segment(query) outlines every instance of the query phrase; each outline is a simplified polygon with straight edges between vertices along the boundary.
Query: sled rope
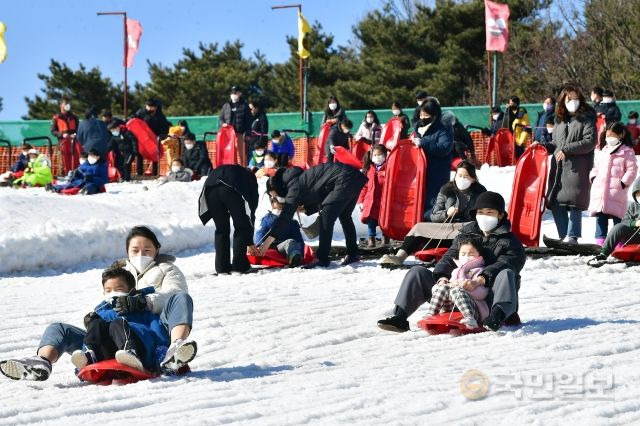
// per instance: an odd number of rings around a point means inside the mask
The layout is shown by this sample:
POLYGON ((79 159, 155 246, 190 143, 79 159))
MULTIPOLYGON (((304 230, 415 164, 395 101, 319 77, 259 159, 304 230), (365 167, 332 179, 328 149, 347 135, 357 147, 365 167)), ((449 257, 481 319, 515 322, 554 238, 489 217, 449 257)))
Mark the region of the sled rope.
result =
POLYGON ((636 227, 636 230, 628 240, 622 245, 623 247, 627 245, 638 233, 640 231, 640 227, 636 227))
MULTIPOLYGON (((448 216, 443 223, 442 223, 438 229, 438 233, 443 232, 444 229, 447 224, 451 224, 453 221, 454 216, 455 218, 455 214, 449 218, 448 216)), ((422 250, 426 250, 427 246, 434 240, 434 236, 427 241, 422 250)), ((436 249, 438 249, 440 245, 444 238, 440 238, 435 248, 436 249)))

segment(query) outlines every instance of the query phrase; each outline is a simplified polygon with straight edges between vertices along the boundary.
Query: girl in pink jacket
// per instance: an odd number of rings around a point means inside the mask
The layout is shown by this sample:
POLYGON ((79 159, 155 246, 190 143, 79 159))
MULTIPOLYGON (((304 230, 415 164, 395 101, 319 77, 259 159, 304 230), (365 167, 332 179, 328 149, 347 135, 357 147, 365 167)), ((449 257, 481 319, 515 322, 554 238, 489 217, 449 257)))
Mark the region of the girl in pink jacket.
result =
POLYGON ((635 180, 637 172, 637 164, 630 134, 623 123, 617 122, 608 126, 607 130, 600 135, 599 148, 596 152, 594 165, 590 174, 592 185, 590 195, 590 203, 588 209, 591 215, 596 217, 596 243, 602 245, 607 235, 609 218, 615 224, 619 224, 627 208, 628 200, 627 192, 635 180))
POLYGON ((458 259, 454 260, 459 267, 453 270, 450 279, 446 281, 440 280, 432 289, 432 296, 427 313, 427 317, 437 313, 451 311, 455 305, 464 317, 460 322, 470 329, 479 328, 478 322, 488 317, 489 313, 489 308, 485 300, 488 294, 488 289, 476 280, 484 268, 484 260, 481 255, 482 244, 474 239, 461 239, 459 243, 459 250, 458 259))

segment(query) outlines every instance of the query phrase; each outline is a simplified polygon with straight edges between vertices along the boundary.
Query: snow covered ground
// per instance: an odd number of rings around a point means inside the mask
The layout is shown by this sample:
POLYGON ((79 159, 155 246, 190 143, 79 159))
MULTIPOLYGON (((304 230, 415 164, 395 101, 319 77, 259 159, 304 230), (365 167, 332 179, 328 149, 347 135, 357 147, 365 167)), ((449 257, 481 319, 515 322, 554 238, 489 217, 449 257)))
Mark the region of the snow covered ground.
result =
MULTIPOLYGON (((405 272, 380 269, 374 260, 352 267, 306 270, 265 271, 243 276, 213 276, 212 226, 202 227, 196 214, 201 182, 187 184, 167 184, 157 188, 150 184, 109 184, 108 193, 89 197, 63 197, 36 189, 16 191, 0 187, 0 359, 33 354, 45 325, 58 320, 80 325, 86 310, 100 299, 100 273, 107 263, 124 255, 124 236, 131 225, 146 223, 160 231, 163 250, 178 256, 177 265, 185 272, 195 304, 194 338, 200 346, 189 375, 178 378, 160 378, 131 385, 101 387, 82 384, 76 379, 67 354, 61 358, 47 382, 14 382, 0 376, 0 425, 41 424, 220 424, 235 423, 263 425, 330 424, 620 424, 640 424, 640 294, 637 290, 639 268, 620 265, 590 269, 580 257, 558 257, 526 262, 519 299, 523 326, 461 337, 430 336, 414 326, 423 310, 411 317, 412 331, 401 335, 380 331, 375 322, 390 313, 395 294, 405 272), (466 398, 483 383, 489 381, 485 398, 477 400, 466 398), (475 379, 463 381, 473 369, 475 379)), ((509 197, 513 168, 484 168, 479 173, 482 184, 509 197)), ((594 219, 584 220, 584 241, 593 241, 594 219)), ((542 233, 555 237, 555 228, 546 215, 542 233)), ((338 224, 334 238, 339 242, 342 233, 338 224)))

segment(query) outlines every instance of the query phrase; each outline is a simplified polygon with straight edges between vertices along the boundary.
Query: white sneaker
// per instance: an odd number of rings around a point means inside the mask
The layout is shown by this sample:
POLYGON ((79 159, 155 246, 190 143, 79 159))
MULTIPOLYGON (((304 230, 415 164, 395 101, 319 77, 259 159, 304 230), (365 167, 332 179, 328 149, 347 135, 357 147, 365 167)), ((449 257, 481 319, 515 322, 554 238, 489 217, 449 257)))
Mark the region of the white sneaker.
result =
POLYGON ((84 351, 80 350, 77 350, 72 353, 71 357, 71 361, 74 366, 79 370, 85 367, 89 364, 96 363, 95 353, 91 350, 84 351))
POLYGON ((0 372, 11 379, 18 380, 22 380, 43 381, 47 380, 51 373, 51 363, 47 360, 39 356, 28 357, 28 358, 0 361, 0 372))
POLYGON ((119 363, 141 371, 145 370, 143 365, 141 361, 134 350, 118 350, 115 355, 115 358, 119 363))
POLYGON ((578 239, 575 237, 570 237, 568 236, 563 239, 563 243, 573 245, 577 245, 578 243, 578 239))
POLYGON ((403 260, 401 260, 399 256, 386 254, 381 257, 379 264, 389 264, 396 265, 398 266, 403 264, 403 260))
POLYGON ((479 328, 478 322, 477 322, 475 318, 468 318, 464 317, 460 322, 462 324, 468 329, 474 329, 479 328))
POLYGON ((197 345, 195 341, 188 339, 189 340, 178 339, 170 345, 164 358, 160 364, 161 369, 168 370, 177 371, 183 366, 187 364, 195 358, 197 351, 197 345))

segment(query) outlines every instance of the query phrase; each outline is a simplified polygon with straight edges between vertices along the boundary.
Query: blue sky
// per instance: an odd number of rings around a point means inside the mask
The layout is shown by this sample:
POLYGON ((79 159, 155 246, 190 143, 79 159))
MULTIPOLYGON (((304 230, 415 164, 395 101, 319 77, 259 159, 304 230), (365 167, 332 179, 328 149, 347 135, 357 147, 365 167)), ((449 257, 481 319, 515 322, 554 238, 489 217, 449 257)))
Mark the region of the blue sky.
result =
MULTIPOLYGON (((290 56, 284 37, 297 34, 296 9, 271 11, 270 6, 278 4, 293 4, 298 2, 279 0, 128 0, 19 0, 0 10, 0 20, 8 26, 5 35, 8 51, 7 60, 0 65, 0 95, 3 99, 3 109, 0 113, 0 120, 17 120, 28 111, 23 97, 36 95, 43 86, 36 74, 47 73, 51 57, 76 69, 81 62, 88 68, 98 66, 104 75, 117 82, 123 80, 122 59, 122 17, 96 17, 97 11, 127 11, 130 18, 140 20, 144 30, 134 65, 128 72, 129 83, 148 80, 146 60, 170 65, 180 58, 183 47, 196 49, 199 41, 223 43, 227 40, 240 39, 245 45, 244 52, 247 56, 259 49, 272 62, 283 62, 290 56)), ((326 31, 333 34, 337 44, 346 45, 352 38, 352 26, 370 10, 381 7, 381 0, 314 0, 302 2, 303 13, 310 22, 320 21, 326 31)))

